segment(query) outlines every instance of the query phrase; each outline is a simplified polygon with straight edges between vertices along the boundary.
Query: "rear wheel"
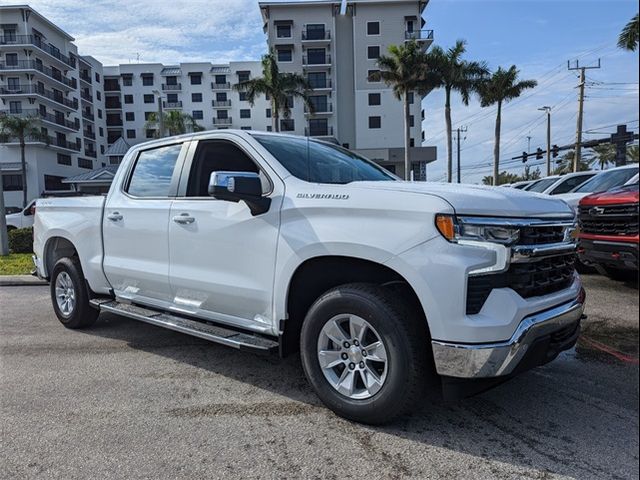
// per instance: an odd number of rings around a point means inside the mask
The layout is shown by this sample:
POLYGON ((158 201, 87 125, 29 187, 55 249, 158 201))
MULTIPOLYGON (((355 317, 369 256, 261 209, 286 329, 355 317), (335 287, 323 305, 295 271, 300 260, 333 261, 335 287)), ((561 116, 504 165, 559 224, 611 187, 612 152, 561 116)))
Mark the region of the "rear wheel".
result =
POLYGON ((389 290, 375 285, 363 284, 350 284, 335 288, 325 293, 313 304, 304 321, 301 333, 301 359, 306 376, 320 398, 326 405, 340 416, 363 423, 378 424, 389 422, 398 416, 410 411, 423 396, 425 387, 434 376, 429 359, 428 336, 426 326, 419 321, 420 317, 405 310, 401 303, 391 296, 389 290))
POLYGON ((50 289, 53 306, 56 316, 65 327, 73 329, 88 327, 93 324, 99 315, 99 311, 90 306, 88 291, 79 261, 73 258, 62 258, 55 265, 52 271, 50 289))

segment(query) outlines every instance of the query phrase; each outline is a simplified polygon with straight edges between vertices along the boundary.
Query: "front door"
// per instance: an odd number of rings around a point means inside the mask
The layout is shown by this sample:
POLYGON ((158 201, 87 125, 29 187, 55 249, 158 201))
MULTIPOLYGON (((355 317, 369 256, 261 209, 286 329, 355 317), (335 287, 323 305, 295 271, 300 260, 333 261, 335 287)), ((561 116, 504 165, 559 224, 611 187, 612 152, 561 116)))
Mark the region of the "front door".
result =
POLYGON ((200 141, 191 147, 190 157, 185 162, 178 196, 172 204, 169 226, 170 279, 174 300, 174 310, 258 331, 267 331, 276 325, 272 315, 272 293, 279 220, 279 211, 283 187, 277 177, 260 166, 251 153, 251 147, 243 140, 231 135, 222 135, 219 140, 200 141), (253 217, 245 202, 235 203, 212 198, 207 192, 210 174, 215 171, 236 171, 260 173, 263 179, 263 191, 273 199, 268 212, 253 217))
POLYGON ((188 148, 181 143, 145 150, 139 153, 120 188, 113 188, 107 199, 103 218, 104 258, 104 271, 118 298, 161 307, 168 306, 172 299, 168 278, 169 266, 168 224, 172 202, 177 190, 182 151, 188 148))

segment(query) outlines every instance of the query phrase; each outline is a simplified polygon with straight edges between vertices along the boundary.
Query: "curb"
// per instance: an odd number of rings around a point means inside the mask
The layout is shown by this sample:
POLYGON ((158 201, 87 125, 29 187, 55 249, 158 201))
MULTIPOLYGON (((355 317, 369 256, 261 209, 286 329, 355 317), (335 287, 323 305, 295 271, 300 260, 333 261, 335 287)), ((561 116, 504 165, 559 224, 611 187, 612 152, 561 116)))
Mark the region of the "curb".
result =
POLYGON ((0 286, 39 286, 46 285, 49 283, 45 280, 42 280, 34 276, 30 275, 4 275, 0 277, 0 286))

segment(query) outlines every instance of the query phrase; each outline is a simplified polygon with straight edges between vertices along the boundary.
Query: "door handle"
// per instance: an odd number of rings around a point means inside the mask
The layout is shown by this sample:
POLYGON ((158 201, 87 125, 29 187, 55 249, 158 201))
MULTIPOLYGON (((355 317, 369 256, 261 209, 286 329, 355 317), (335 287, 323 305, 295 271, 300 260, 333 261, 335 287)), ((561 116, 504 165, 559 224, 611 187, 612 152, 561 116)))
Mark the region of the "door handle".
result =
POLYGON ((195 218, 191 216, 187 213, 183 213, 181 214, 173 217, 172 219, 175 223, 182 224, 190 224, 194 222, 195 218))
POLYGON ((119 221, 123 219, 123 216, 118 212, 114 212, 112 213, 107 215, 107 218, 112 221, 119 221))

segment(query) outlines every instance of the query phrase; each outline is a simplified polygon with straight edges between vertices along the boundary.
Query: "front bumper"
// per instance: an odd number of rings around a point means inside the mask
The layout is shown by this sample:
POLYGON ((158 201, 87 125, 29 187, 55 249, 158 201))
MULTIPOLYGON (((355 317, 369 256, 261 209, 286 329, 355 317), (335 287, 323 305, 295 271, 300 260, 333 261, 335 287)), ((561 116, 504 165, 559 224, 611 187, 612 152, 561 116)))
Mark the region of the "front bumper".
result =
POLYGON ((571 348, 577 339, 580 321, 583 315, 584 305, 584 294, 582 293, 577 299, 529 316, 523 319, 510 339, 502 342, 475 344, 452 343, 434 340, 432 346, 437 373, 441 376, 469 379, 504 377, 523 369, 521 365, 530 350, 536 345, 536 350, 540 350, 541 340, 549 340, 536 361, 538 365, 551 360, 561 351, 571 348))
POLYGON ((587 265, 598 265, 631 270, 638 270, 638 243, 625 242, 621 241, 607 241, 581 238, 579 245, 578 254, 581 261, 587 265))

